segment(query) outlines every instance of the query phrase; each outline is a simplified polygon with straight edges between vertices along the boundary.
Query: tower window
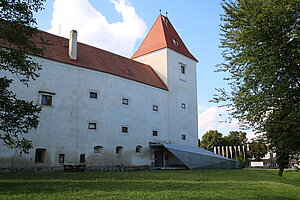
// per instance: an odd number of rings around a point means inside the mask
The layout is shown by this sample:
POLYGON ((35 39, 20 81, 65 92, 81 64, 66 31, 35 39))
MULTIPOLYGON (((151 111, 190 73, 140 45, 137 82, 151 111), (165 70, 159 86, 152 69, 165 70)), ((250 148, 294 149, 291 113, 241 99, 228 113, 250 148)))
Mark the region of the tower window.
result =
POLYGON ((186 104, 185 103, 181 103, 181 107, 182 109, 186 109, 186 104))
POLYGON ((129 99, 126 98, 122 98, 122 104, 124 105, 128 105, 129 103, 129 99))
POLYGON ((186 73, 186 68, 185 70, 186 67, 182 65, 181 66, 181 73, 184 74, 186 73))
POLYGON ((184 134, 181 135, 181 140, 186 140, 186 135, 184 134))
POLYGON ((158 111, 158 105, 153 105, 153 111, 158 111))

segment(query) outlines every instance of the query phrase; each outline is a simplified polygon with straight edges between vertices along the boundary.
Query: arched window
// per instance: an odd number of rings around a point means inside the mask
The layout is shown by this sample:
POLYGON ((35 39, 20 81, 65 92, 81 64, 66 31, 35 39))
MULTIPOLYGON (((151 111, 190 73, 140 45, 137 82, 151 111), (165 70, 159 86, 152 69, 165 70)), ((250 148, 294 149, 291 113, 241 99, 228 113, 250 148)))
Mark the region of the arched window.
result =
POLYGON ((94 153, 101 153, 103 149, 103 146, 94 146, 94 153))
POLYGON ((120 158, 122 154, 123 148, 122 146, 117 146, 116 149, 116 157, 120 158))
POLYGON ((140 145, 136 146, 136 151, 135 149, 136 153, 141 153, 142 149, 142 147, 143 146, 140 145))

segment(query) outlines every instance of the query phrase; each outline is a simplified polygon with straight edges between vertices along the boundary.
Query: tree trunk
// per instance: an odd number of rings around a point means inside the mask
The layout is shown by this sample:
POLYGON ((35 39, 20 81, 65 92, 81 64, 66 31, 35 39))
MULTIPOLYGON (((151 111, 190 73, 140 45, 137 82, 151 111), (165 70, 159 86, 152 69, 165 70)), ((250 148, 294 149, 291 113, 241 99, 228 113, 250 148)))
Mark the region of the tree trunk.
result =
POLYGON ((281 176, 282 177, 284 169, 284 166, 279 166, 278 176, 281 176))

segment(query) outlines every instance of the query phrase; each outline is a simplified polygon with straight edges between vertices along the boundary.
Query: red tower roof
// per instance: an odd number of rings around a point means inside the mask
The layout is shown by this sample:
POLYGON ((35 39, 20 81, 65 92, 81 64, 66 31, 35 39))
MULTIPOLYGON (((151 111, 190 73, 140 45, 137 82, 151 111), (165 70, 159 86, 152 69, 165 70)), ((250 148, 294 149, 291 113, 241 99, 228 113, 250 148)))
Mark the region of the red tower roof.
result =
POLYGON ((185 45, 172 25, 168 18, 162 15, 159 15, 151 29, 139 48, 136 52, 131 58, 131 59, 136 58, 154 51, 165 48, 169 48, 197 62, 199 61, 190 53, 185 45))

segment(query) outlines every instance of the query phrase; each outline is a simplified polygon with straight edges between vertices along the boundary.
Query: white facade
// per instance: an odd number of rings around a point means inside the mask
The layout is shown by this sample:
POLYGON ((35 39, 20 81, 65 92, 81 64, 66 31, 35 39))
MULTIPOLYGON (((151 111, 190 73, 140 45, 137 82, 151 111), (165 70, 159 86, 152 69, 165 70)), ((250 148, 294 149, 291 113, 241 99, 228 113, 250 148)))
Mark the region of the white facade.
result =
POLYGON ((135 59, 136 60, 151 66, 164 82, 167 86, 169 90, 168 93, 168 128, 169 132, 168 139, 171 143, 192 146, 197 146, 198 142, 197 129, 198 126, 197 121, 197 104, 196 71, 196 63, 195 61, 172 50, 165 47, 164 49, 153 52, 135 59), (181 135, 186 135, 186 140, 180 140, 177 138, 181 138, 181 135), (183 74, 180 67, 184 67, 185 73, 183 74))
MULTIPOLYGON (((91 168, 122 165, 130 167, 150 167, 155 165, 155 148, 149 146, 149 143, 169 143, 196 147, 198 142, 197 123, 196 61, 168 48, 165 48, 134 59, 140 62, 150 65, 166 85, 168 90, 162 89, 107 73, 63 63, 39 57, 33 58, 43 66, 38 79, 30 82, 29 87, 20 84, 17 80, 13 82, 10 89, 16 92, 18 98, 41 104, 42 95, 52 96, 52 105, 42 105, 42 110, 40 114, 40 123, 37 130, 33 130, 25 137, 32 140, 33 146, 28 155, 19 156, 18 152, 8 149, 5 145, 0 144, 0 170, 62 169, 63 164, 77 165, 82 162, 91 168), (42 158, 36 158, 39 150, 43 150, 42 158), (90 92, 97 94, 97 98, 90 98, 90 92), (123 98, 128 99, 128 105, 122 104, 123 98), (128 133, 122 133, 122 127, 127 127, 128 133)), ((172 160, 171 154, 168 159, 163 149, 163 167, 178 162, 172 160)), ((1 76, 6 72, 1 71, 1 76)))

